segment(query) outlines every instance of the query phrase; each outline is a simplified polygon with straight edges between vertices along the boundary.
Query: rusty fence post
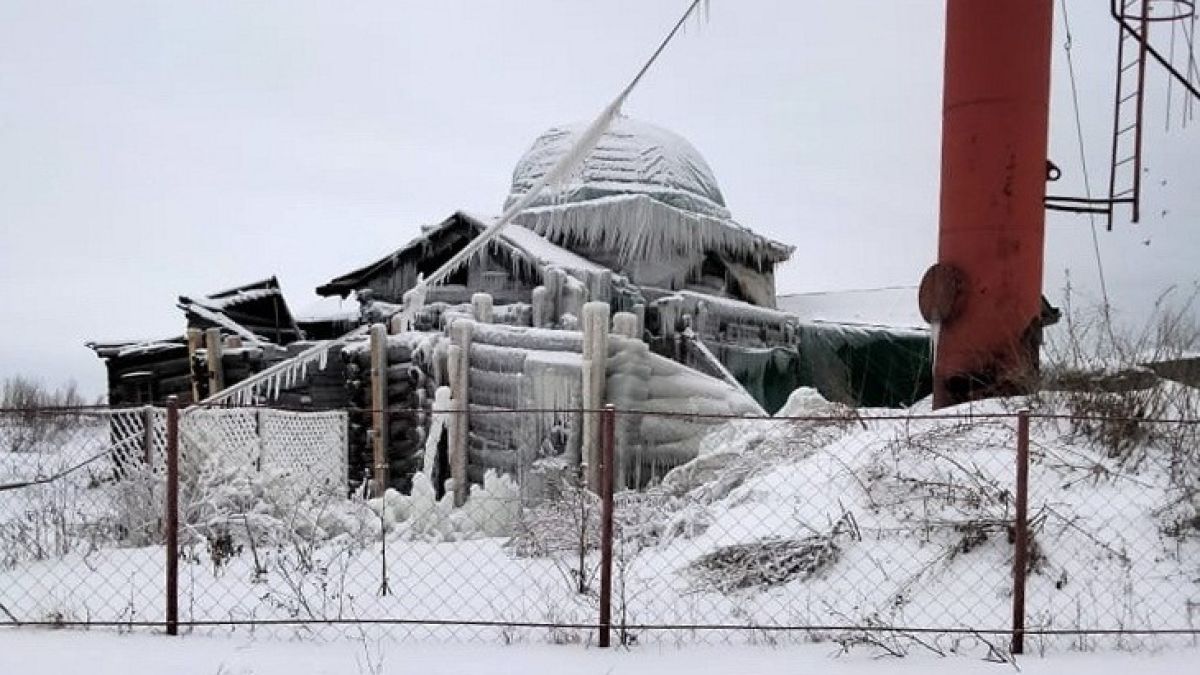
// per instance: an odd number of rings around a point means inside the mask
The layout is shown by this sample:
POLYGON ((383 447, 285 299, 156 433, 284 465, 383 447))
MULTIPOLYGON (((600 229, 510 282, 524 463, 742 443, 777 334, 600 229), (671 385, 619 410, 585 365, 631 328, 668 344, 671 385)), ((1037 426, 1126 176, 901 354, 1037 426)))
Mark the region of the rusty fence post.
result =
POLYGON ((166 469, 165 514, 166 574, 165 583, 166 605, 166 634, 171 635, 178 635, 178 501, 179 477, 179 415, 178 400, 175 395, 167 398, 166 437, 166 469))
POLYGON ((1013 609, 1011 649, 1012 654, 1024 654, 1025 615, 1025 600, 1028 545, 1028 529, 1027 516, 1028 494, 1029 442, 1029 410, 1021 410, 1018 415, 1016 467, 1016 480, 1013 573, 1013 609))
POLYGON ((604 407, 601 419, 600 495, 601 501, 601 555, 600 578, 599 623, 599 647, 606 648, 611 645, 611 608, 614 524, 614 505, 613 500, 614 474, 615 409, 611 403, 604 407))

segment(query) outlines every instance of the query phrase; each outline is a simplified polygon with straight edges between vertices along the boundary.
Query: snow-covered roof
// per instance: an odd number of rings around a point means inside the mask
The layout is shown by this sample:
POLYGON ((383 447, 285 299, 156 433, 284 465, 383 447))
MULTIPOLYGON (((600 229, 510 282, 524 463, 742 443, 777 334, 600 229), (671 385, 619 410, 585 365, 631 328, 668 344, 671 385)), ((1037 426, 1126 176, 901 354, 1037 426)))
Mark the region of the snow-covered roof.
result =
POLYGON ((120 340, 90 341, 85 345, 102 358, 125 357, 146 354, 158 353, 186 347, 184 339, 181 335, 180 337, 166 338, 158 340, 120 340))
MULTIPOLYGON (((317 293, 325 296, 346 294, 360 288, 369 277, 395 268, 403 258, 419 254, 429 246, 433 237, 452 227, 465 224, 477 233, 485 229, 495 219, 491 217, 481 217, 459 211, 436 225, 422 227, 422 234, 390 254, 370 264, 342 275, 317 288, 317 293)), ((492 244, 501 246, 528 265, 539 268, 553 266, 570 271, 600 271, 606 268, 555 244, 539 234, 516 225, 511 225, 501 230, 498 237, 492 244)))
MULTIPOLYGON (((536 197, 516 220, 556 243, 582 242, 615 251, 621 260, 656 260, 680 254, 713 251, 758 265, 780 262, 790 257, 793 248, 760 235, 733 220, 710 167, 696 149, 678 134, 654 125, 619 116, 597 142, 580 167, 563 184, 536 197)), ((505 209, 525 195, 572 147, 586 125, 574 124, 555 127, 542 134, 516 165, 505 209)))
POLYGON ((191 316, 255 343, 271 340, 263 336, 272 334, 281 339, 284 334, 297 339, 302 336, 295 324, 276 277, 272 276, 255 282, 204 295, 190 296, 180 295, 177 305, 191 316))
MULTIPOLYGON (((543 236, 531 230, 514 225, 501 230, 498 236, 510 244, 522 250, 527 256, 544 264, 560 267, 566 270, 587 271, 602 271, 606 268, 575 253, 551 242, 543 236)), ((477 218, 481 223, 486 219, 477 218)))
POLYGON ((356 298, 352 297, 344 299, 338 296, 330 296, 326 297, 320 297, 305 305, 296 312, 296 320, 300 323, 307 323, 327 321, 354 321, 359 319, 361 314, 361 307, 356 298))
MULTIPOLYGON (((598 190, 610 194, 640 193, 685 210, 720 218, 729 218, 730 214, 712 170, 697 150, 683 137, 664 128, 626 117, 618 117, 600 138, 565 187, 568 194, 545 195, 533 206, 592 198, 582 194, 570 195, 572 191, 594 192, 598 190)), ((522 196, 567 153, 588 125, 581 123, 553 127, 541 134, 516 165, 506 208, 522 196)))
POLYGON ((916 287, 890 287, 886 288, 779 295, 777 299, 777 308, 807 321, 835 323, 841 324, 927 330, 929 326, 921 316, 918 308, 916 287))

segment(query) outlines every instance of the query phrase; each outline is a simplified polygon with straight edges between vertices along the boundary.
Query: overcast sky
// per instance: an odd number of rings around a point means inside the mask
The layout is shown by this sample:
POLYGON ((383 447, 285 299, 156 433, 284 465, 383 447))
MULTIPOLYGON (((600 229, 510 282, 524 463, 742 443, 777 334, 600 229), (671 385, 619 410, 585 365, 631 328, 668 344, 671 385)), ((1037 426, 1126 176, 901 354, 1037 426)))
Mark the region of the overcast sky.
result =
MULTIPOLYGON (((83 344, 90 339, 167 337, 183 329, 176 295, 211 291, 277 274, 294 309, 311 303, 315 285, 388 252, 458 208, 498 214, 516 161, 542 129, 559 122, 591 119, 629 78, 686 4, 685 0, 561 0, 314 3, 301 1, 63 2, 0 0, 0 376, 23 372, 51 383, 75 377, 92 395, 103 392, 103 367, 83 344)), ((713 167, 735 219, 798 249, 777 280, 784 292, 914 285, 935 257, 944 7, 938 0, 881 1, 712 0, 710 21, 690 26, 633 94, 626 113, 678 131, 694 143, 713 167)), ((1165 286, 1194 284, 1200 271, 1200 122, 1180 130, 1178 88, 1171 132, 1165 130, 1165 88, 1156 86, 1148 109, 1145 223, 1100 236, 1112 300, 1125 316, 1138 315, 1165 286)), ((1068 0, 1093 188, 1106 187, 1115 29, 1100 3, 1068 0)), ((1047 225, 1046 292, 1056 299, 1068 268, 1077 287, 1094 293, 1096 275, 1087 218, 1051 215, 1047 225)), ((1051 157, 1068 173, 1055 191, 1080 195, 1078 152, 1062 47, 1061 7, 1057 5, 1051 157)))

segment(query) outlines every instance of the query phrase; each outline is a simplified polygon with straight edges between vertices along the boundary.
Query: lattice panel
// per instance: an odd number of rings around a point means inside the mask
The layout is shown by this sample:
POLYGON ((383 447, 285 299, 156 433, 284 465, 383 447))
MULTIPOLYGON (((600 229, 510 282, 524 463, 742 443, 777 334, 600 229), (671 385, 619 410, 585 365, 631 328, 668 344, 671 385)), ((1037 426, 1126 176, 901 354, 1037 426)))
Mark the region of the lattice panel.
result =
POLYGON ((190 452, 213 453, 220 457, 222 462, 258 467, 261 454, 261 445, 259 433, 259 410, 250 408, 233 409, 194 409, 185 411, 180 417, 181 454, 186 457, 190 452))
POLYGON ((302 478, 301 484, 307 484, 337 491, 345 487, 348 473, 347 413, 339 411, 304 413, 264 409, 260 414, 262 445, 261 465, 264 470, 268 469, 302 478))

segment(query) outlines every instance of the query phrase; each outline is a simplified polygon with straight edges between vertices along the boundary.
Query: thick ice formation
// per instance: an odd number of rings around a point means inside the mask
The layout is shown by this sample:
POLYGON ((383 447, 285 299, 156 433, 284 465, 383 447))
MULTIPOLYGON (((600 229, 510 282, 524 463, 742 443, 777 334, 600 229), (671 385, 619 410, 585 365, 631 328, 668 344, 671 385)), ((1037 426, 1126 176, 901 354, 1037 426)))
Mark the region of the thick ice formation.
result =
MULTIPOLYGON (((618 117, 599 139, 595 147, 560 190, 539 196, 531 206, 541 206, 589 200, 604 196, 627 194, 646 194, 663 203, 695 213, 727 220, 730 215, 712 171, 701 155, 687 140, 671 131, 626 117, 618 117)), ((569 151, 585 128, 583 123, 552 127, 542 134, 515 167, 510 194, 505 204, 506 208, 517 201, 569 151)))

